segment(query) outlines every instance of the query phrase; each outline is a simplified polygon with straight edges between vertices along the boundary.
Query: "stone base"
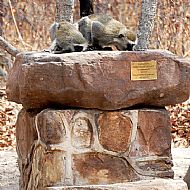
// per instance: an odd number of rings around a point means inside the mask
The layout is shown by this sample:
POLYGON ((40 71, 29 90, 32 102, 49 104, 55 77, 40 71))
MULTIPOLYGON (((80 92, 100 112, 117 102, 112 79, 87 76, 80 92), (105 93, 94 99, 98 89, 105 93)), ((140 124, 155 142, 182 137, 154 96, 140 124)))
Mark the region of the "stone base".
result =
POLYGON ((106 185, 102 186, 102 185, 81 186, 76 186, 58 187, 50 187, 45 189, 48 190, 188 190, 187 185, 184 181, 180 180, 164 179, 157 179, 153 180, 146 180, 135 182, 118 184, 106 185))
POLYGON ((17 149, 19 161, 19 168, 21 173, 20 184, 20 190, 34 190, 57 185, 67 186, 68 185, 104 185, 116 183, 123 183, 145 179, 149 179, 157 177, 166 178, 173 178, 171 155, 171 147, 170 124, 168 114, 165 109, 147 109, 131 110, 109 111, 87 110, 58 110, 46 109, 37 114, 35 113, 30 113, 23 109, 19 114, 16 126, 17 149))

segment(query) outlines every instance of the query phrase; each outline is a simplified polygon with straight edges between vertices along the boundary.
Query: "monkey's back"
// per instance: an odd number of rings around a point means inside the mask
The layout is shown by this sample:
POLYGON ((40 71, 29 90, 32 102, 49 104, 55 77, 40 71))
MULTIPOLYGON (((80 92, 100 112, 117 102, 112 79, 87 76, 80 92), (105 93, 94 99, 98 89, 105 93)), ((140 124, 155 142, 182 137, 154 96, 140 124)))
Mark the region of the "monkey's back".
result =
POLYGON ((91 14, 93 15, 89 15, 88 18, 92 21, 98 21, 105 25, 107 23, 111 21, 112 20, 114 19, 109 15, 101 14, 91 14))
POLYGON ((68 44, 82 44, 86 43, 86 41, 82 34, 78 31, 74 25, 66 21, 63 21, 58 24, 60 24, 56 32, 56 37, 58 41, 59 42, 61 47, 62 47, 68 44))
POLYGON ((82 18, 78 23, 79 30, 87 40, 89 44, 90 44, 95 47, 104 47, 112 45, 116 46, 117 49, 121 50, 125 50, 128 48, 128 44, 130 43, 134 43, 136 38, 136 36, 134 33, 127 29, 125 25, 111 17, 110 15, 100 14, 93 14, 82 18))

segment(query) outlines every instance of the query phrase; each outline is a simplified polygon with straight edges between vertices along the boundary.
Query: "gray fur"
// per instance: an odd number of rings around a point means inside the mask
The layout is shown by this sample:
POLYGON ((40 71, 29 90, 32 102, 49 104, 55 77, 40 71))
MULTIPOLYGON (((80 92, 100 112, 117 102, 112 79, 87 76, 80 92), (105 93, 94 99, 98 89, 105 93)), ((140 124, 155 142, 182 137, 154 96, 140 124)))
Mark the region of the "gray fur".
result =
POLYGON ((50 36, 52 43, 48 50, 49 51, 55 53, 61 53, 79 51, 83 51, 87 46, 87 42, 85 38, 83 36, 78 30, 75 25, 70 23, 66 21, 63 21, 59 23, 53 23, 50 28, 50 36))
POLYGON ((88 42, 88 44, 94 46, 98 46, 102 48, 109 46, 114 46, 119 50, 128 50, 129 46, 133 46, 136 42, 136 35, 131 31, 126 28, 123 24, 116 20, 111 17, 112 16, 101 14, 95 14, 87 16, 79 20, 78 24, 78 28, 81 33, 82 33, 84 37, 88 42), (132 40, 130 39, 131 37, 132 35, 132 40))

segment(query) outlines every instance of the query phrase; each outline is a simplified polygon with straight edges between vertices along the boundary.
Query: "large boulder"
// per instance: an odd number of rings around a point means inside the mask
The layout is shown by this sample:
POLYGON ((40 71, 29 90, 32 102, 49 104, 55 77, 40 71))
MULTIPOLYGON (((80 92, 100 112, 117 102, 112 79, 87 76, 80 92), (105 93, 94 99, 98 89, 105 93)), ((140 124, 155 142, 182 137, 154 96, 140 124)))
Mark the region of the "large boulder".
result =
POLYGON ((103 110, 114 110, 137 105, 156 106, 164 106, 179 103, 188 99, 190 86, 190 62, 184 59, 179 59, 168 51, 156 51, 134 52, 122 52, 118 51, 106 52, 86 52, 59 54, 59 55, 47 53, 31 53, 33 52, 19 54, 16 58, 14 65, 9 77, 7 85, 7 95, 9 100, 14 101, 18 103, 22 103, 26 109, 35 108, 43 108, 60 106, 88 108, 97 108, 103 110), (137 65, 132 65, 135 61, 137 65), (153 67, 151 65, 153 60, 153 67))

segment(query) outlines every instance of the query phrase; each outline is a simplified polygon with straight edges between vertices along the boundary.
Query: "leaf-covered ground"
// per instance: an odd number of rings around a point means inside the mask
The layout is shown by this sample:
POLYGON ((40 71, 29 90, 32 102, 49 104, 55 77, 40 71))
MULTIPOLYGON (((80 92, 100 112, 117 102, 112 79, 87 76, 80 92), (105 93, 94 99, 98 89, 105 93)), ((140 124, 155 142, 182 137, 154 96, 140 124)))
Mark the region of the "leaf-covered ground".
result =
POLYGON ((0 89, 0 150, 8 149, 12 149, 15 148, 16 143, 15 134, 16 131, 15 124, 18 113, 22 106, 15 103, 7 101, 5 94, 5 90, 0 89))
MULTIPOLYGON (((0 90, 0 150, 14 149, 16 145, 15 132, 16 132, 15 125, 18 113, 22 106, 17 104, 13 102, 9 102, 6 97, 5 90, 5 86, 0 85, 0 90)), ((189 100, 181 104, 178 104, 174 106, 168 106, 167 108, 168 112, 169 110, 171 123, 172 141, 173 147, 189 147, 190 145, 190 100, 189 100)))
POLYGON ((190 99, 185 102, 174 106, 168 106, 167 108, 170 114, 171 127, 172 137, 173 146, 176 147, 190 147, 190 99))

